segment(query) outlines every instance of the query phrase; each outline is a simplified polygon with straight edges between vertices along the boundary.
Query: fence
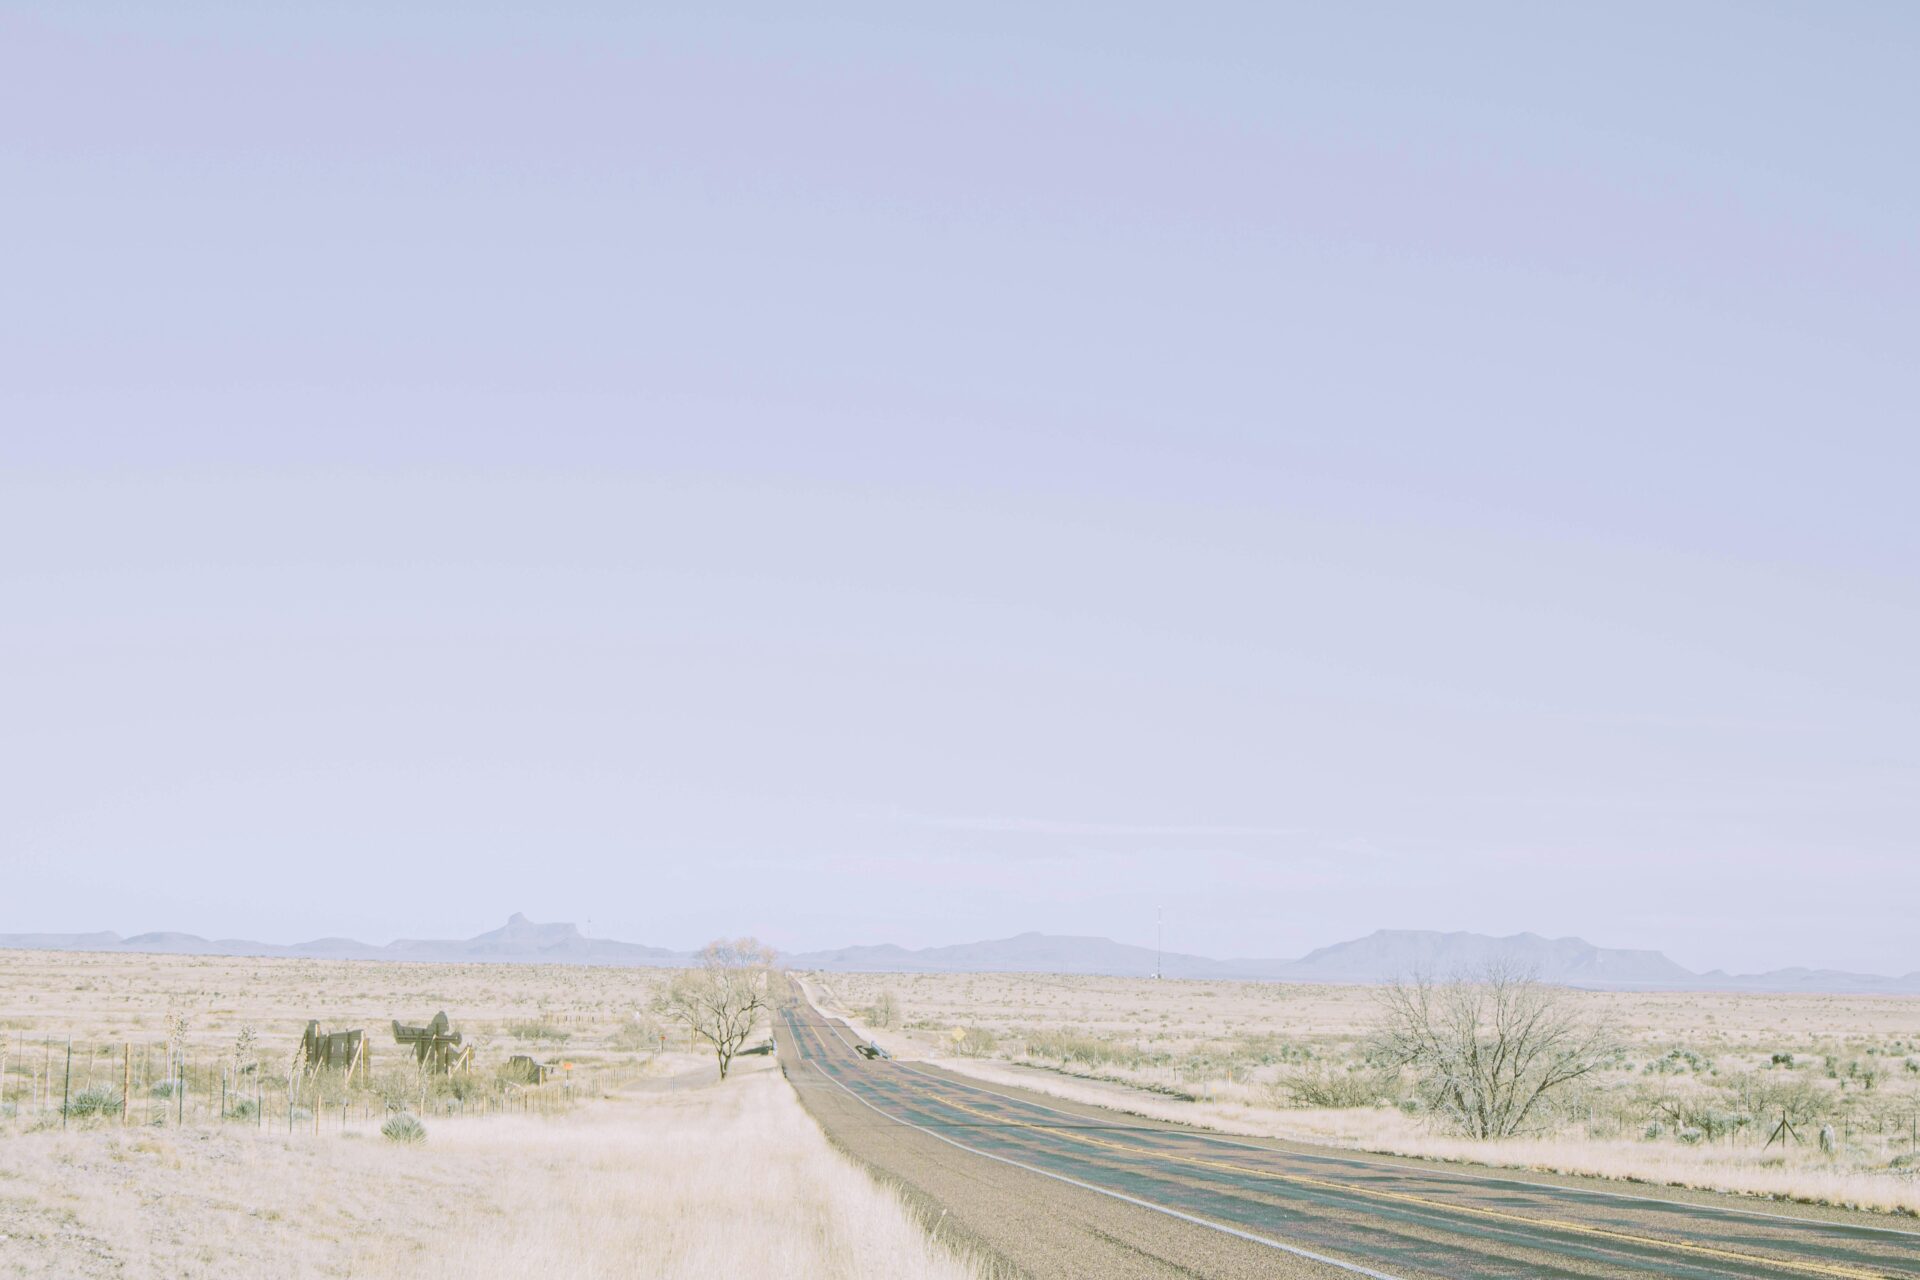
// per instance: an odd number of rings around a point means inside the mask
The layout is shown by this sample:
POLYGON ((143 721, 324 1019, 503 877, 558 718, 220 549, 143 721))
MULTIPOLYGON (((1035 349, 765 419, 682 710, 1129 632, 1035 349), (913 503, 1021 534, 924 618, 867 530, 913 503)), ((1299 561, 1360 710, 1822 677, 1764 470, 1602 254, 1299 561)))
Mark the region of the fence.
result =
POLYGON ((526 1085, 481 1069, 454 1076, 434 1075, 409 1062, 377 1077, 363 1070, 351 1081, 340 1068, 310 1070, 294 1064, 277 1073, 266 1063, 175 1048, 160 1041, 85 1042, 45 1037, 29 1041, 23 1033, 0 1042, 0 1129, 16 1132, 80 1126, 249 1127, 264 1132, 317 1133, 375 1126, 403 1110, 427 1118, 477 1118, 502 1115, 550 1115, 640 1076, 639 1064, 586 1062, 558 1072, 546 1083, 526 1085))

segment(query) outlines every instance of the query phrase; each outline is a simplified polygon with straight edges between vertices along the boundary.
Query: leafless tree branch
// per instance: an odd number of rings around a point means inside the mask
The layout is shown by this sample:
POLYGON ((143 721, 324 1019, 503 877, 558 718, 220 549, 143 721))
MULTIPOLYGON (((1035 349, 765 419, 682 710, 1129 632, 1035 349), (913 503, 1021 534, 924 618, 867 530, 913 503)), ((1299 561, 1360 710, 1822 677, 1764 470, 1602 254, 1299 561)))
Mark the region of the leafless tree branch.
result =
POLYGON ((1584 1017, 1573 992, 1541 983, 1530 969, 1497 960, 1473 973, 1442 982, 1421 975, 1391 984, 1380 993, 1381 1018, 1376 1047, 1383 1060, 1416 1073, 1424 1100, 1434 1111, 1469 1136, 1482 1139, 1507 1137, 1539 1127, 1551 1094, 1597 1069, 1612 1054, 1617 1040, 1605 1020, 1584 1017))

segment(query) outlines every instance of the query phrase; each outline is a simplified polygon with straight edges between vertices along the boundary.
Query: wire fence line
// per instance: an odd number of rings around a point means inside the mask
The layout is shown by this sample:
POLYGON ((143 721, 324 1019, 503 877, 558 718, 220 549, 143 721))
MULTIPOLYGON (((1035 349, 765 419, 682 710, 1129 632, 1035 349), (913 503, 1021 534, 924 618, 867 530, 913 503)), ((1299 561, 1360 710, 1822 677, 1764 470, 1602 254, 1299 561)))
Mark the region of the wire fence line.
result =
POLYGON ((568 1061, 530 1065, 526 1058, 494 1068, 437 1073, 410 1062, 348 1070, 333 1066, 309 1068, 291 1054, 277 1063, 262 1055, 208 1054, 153 1038, 112 1042, 18 1035, 0 1041, 0 1131, 16 1133, 79 1127, 250 1127, 265 1133, 328 1133, 375 1127, 397 1114, 445 1118, 554 1114, 645 1074, 642 1061, 568 1061))

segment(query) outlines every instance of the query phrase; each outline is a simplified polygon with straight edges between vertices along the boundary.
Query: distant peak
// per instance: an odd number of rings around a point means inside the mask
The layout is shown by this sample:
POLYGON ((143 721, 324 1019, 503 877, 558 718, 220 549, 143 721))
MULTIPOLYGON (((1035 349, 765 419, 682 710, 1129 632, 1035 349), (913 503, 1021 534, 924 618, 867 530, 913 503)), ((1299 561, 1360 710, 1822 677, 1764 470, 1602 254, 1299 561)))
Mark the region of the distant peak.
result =
POLYGON ((524 925, 532 923, 523 913, 516 912, 511 914, 507 922, 508 926, 517 925, 524 925))

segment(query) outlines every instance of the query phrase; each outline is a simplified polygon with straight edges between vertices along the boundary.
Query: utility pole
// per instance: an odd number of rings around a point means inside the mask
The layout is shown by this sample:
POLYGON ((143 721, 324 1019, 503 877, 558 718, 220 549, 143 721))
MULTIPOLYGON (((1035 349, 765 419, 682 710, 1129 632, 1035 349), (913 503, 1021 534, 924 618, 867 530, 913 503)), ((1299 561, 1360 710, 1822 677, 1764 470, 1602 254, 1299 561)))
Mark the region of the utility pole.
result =
POLYGON ((1163 976, 1164 907, 1156 907, 1156 964, 1155 979, 1160 980, 1163 976))

